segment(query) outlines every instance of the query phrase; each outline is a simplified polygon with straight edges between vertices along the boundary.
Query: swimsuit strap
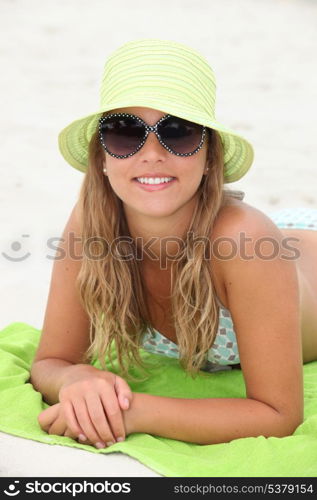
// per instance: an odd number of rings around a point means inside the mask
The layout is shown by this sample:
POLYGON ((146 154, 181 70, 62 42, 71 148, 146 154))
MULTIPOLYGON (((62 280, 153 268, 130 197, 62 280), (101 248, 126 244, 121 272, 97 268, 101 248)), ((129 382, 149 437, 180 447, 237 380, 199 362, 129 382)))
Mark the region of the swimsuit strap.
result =
POLYGON ((245 196, 245 193, 243 191, 239 190, 232 190, 226 189, 225 192, 229 195, 240 200, 243 200, 245 196))
POLYGON ((216 294, 215 299, 216 297, 216 301, 221 309, 229 310, 221 303, 221 302, 217 296, 216 294))

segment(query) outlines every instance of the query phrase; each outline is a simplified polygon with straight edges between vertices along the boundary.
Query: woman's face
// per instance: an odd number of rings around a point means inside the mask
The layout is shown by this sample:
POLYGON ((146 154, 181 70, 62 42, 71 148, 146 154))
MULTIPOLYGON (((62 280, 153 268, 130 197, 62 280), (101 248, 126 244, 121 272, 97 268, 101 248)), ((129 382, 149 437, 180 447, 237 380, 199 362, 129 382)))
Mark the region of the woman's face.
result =
MULTIPOLYGON (((182 157, 172 154, 162 146, 154 133, 150 132, 145 143, 139 151, 130 157, 123 159, 113 157, 104 150, 104 166, 107 170, 106 174, 113 190, 122 201, 126 214, 131 216, 144 215, 152 217, 166 217, 184 209, 188 204, 192 204, 203 176, 206 172, 207 144, 206 134, 203 146, 196 154, 186 157, 182 157), (137 181, 136 177, 175 177, 173 182, 165 184, 163 189, 148 191, 144 189, 142 184, 137 181)), ((114 109, 110 112, 123 112, 137 115, 149 125, 153 125, 167 113, 150 108, 142 107, 127 107, 114 109)))

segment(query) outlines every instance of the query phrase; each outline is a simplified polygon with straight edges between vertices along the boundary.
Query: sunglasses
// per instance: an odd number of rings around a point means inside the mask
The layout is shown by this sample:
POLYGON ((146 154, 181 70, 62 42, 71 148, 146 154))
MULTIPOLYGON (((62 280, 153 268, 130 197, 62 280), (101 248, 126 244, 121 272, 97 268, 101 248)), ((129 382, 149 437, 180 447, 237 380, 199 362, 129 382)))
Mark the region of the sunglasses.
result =
POLYGON ((206 133, 206 127, 168 114, 162 117, 155 125, 151 126, 145 123, 142 119, 135 115, 123 113, 115 113, 104 117, 99 120, 99 134, 101 143, 104 149, 112 156, 118 158, 126 158, 131 156, 141 149, 145 142, 150 132, 154 132, 162 146, 171 153, 180 156, 190 156, 198 152, 202 147, 206 133))

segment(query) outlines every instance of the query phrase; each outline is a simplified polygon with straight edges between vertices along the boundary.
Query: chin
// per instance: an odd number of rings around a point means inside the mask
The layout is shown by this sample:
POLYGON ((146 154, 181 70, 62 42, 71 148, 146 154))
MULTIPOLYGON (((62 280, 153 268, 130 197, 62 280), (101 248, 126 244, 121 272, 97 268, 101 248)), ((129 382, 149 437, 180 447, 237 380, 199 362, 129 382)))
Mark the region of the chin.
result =
POLYGON ((150 217, 159 218, 168 217, 174 214, 177 209, 178 208, 159 207, 156 208, 152 207, 146 210, 143 206, 139 211, 142 215, 150 217))

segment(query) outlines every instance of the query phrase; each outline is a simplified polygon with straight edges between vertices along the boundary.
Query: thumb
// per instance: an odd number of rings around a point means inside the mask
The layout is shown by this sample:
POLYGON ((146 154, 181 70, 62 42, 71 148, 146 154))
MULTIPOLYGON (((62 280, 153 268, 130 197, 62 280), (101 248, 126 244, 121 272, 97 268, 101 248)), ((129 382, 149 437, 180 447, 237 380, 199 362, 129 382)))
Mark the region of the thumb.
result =
POLYGON ((127 410, 129 407, 132 400, 132 392, 129 386, 126 381, 122 378, 116 375, 115 380, 115 389, 118 399, 119 404, 122 410, 127 410))

